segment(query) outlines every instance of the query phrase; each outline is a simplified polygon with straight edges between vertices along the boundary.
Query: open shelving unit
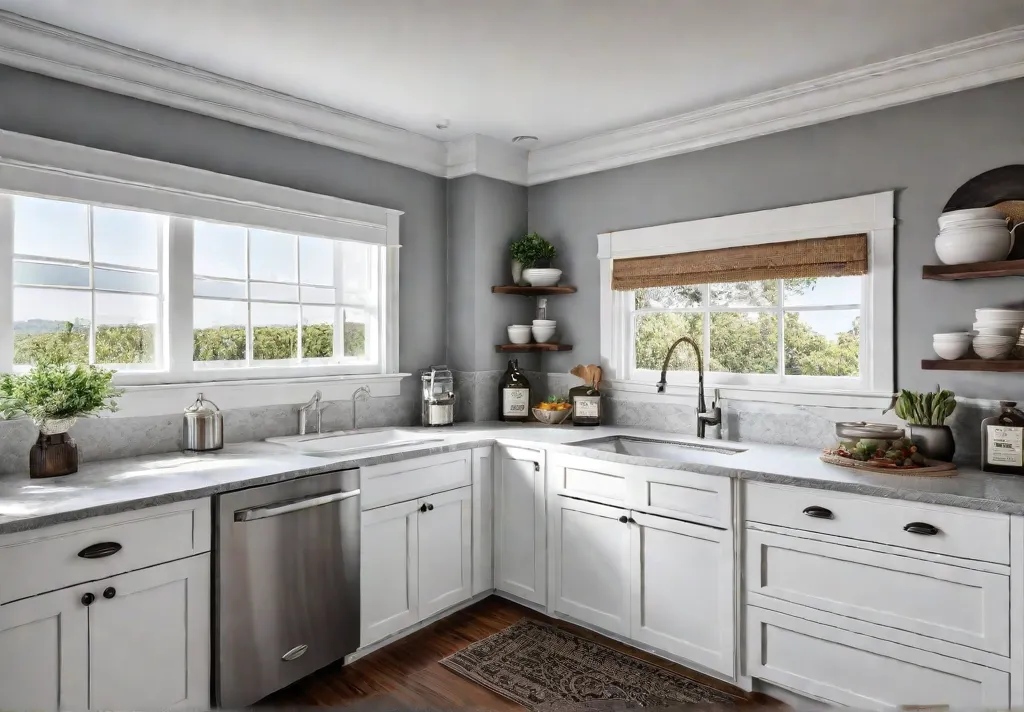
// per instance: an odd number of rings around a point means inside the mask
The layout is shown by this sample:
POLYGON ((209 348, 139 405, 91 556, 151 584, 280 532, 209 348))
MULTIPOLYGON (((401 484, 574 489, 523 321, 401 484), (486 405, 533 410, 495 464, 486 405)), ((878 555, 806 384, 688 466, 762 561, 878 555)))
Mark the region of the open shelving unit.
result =
POLYGON ((931 280, 952 281, 971 279, 992 278, 1010 276, 1024 276, 1024 259, 992 262, 985 262, 961 265, 927 265, 923 267, 922 274, 923 279, 931 280))
POLYGON ((978 372, 994 372, 1013 373, 1017 372, 1024 373, 1024 359, 987 360, 975 358, 953 360, 931 359, 922 360, 921 365, 923 370, 973 371, 978 372))
MULTIPOLYGON (((564 295, 576 293, 578 289, 574 286, 558 286, 540 287, 508 285, 492 286, 492 293, 536 297, 564 295)), ((572 345, 555 343, 531 343, 527 344, 500 344, 495 346, 495 351, 501 353, 530 352, 563 352, 572 350, 572 345)))

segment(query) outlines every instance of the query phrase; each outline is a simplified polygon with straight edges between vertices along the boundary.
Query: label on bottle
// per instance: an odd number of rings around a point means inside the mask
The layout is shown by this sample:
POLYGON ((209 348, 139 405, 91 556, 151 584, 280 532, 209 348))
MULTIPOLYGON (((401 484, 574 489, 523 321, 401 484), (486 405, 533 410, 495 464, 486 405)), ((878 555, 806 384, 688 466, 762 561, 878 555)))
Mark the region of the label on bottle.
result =
POLYGON ((575 396, 573 405, 576 418, 600 418, 600 396, 575 396))
POLYGON ((1012 466, 1019 467, 1024 466, 1024 428, 990 425, 987 429, 987 463, 993 465, 1012 466))
POLYGON ((528 412, 530 390, 526 388, 503 388, 503 392, 502 411, 503 417, 526 417, 528 412))

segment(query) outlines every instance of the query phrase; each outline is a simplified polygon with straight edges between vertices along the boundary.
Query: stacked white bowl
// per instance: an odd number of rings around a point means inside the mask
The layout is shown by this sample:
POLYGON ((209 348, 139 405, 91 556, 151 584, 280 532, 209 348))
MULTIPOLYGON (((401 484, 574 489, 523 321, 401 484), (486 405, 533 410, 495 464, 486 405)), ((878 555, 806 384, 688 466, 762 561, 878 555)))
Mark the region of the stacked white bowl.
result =
POLYGON ((941 230, 935 241, 936 253, 941 261, 948 265, 965 264, 1003 260, 1008 256, 1013 246, 1014 238, 1013 234, 1008 228, 1005 215, 995 208, 973 208, 944 213, 937 219, 941 230))
POLYGON ((531 338, 532 328, 530 325, 511 325, 507 327, 509 339, 512 344, 522 345, 530 343, 531 338))
POLYGON ((546 320, 534 319, 532 326, 532 333, 534 340, 538 343, 545 343, 551 340, 554 335, 556 326, 556 321, 552 320, 546 320))
POLYGON ((938 333, 933 335, 933 349, 940 358, 947 360, 955 360, 964 356, 968 351, 971 345, 972 338, 970 333, 966 332, 955 332, 953 333, 938 333))
POLYGON ((556 286, 562 274, 562 270, 551 268, 529 268, 523 270, 523 277, 531 286, 538 287, 556 286))
POLYGON ((976 310, 976 321, 973 328, 977 333, 973 340, 974 351, 984 359, 1004 359, 1008 357, 1021 336, 1021 330, 1024 325, 1024 309, 981 308, 976 310))

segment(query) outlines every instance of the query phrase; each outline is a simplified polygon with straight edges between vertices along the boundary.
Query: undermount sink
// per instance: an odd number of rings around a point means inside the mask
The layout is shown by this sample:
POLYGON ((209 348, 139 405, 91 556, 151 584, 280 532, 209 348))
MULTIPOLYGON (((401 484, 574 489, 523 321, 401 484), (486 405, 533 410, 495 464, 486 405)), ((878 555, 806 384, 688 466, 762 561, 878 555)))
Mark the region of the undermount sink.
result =
POLYGON ((745 452, 744 448, 688 442, 680 442, 625 436, 613 436, 575 442, 572 445, 625 455, 672 460, 681 460, 688 452, 701 451, 729 455, 745 452))
POLYGON ((336 453, 394 448, 423 443, 442 441, 443 438, 413 430, 387 428, 362 431, 346 431, 268 438, 267 442, 283 445, 302 452, 313 453, 336 453))

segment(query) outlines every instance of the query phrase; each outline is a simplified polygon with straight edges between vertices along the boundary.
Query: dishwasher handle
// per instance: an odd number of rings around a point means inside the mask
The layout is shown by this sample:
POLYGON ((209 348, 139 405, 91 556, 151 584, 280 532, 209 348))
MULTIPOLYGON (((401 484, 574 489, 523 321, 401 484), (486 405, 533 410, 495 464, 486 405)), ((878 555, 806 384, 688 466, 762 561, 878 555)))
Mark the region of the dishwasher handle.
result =
POLYGON ((322 494, 309 497, 285 501, 280 503, 235 511, 234 516, 234 522, 243 522, 257 520, 317 507, 345 500, 360 495, 360 489, 350 491, 322 494))

